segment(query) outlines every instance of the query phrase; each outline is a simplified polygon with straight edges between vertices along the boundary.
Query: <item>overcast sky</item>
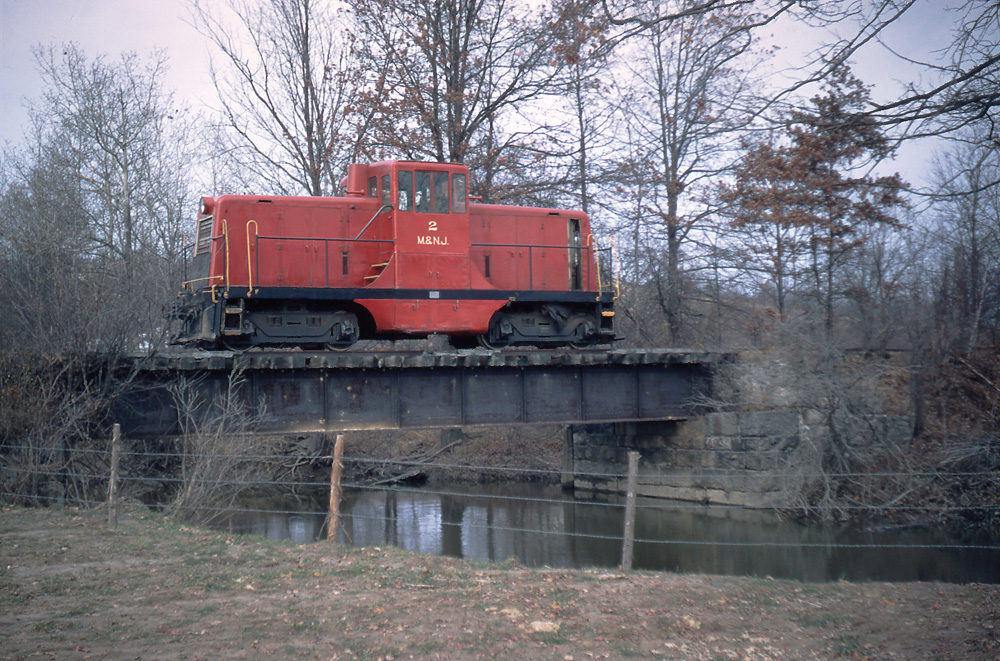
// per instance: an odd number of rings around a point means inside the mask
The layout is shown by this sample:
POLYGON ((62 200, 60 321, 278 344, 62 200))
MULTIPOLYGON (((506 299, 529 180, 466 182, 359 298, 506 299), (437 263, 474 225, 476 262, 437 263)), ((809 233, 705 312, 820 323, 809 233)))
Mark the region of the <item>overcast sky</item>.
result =
MULTIPOLYGON (((21 137, 28 118, 23 108, 25 98, 38 98, 41 82, 31 51, 35 45, 59 45, 72 41, 78 43, 89 58, 103 52, 115 57, 124 51, 135 51, 144 57, 157 48, 166 50, 170 70, 165 80, 166 86, 187 98, 190 91, 202 90, 199 94, 213 93, 208 77, 208 48, 205 40, 188 23, 188 0, 0 0, 0 140, 17 142, 21 137)), ((198 95, 192 95, 193 103, 198 95)))
MULTIPOLYGON (((208 76, 209 44, 189 23, 188 0, 0 0, 0 142, 18 142, 21 138, 28 119, 24 107, 25 99, 39 97, 40 80, 31 52, 34 45, 57 45, 70 41, 77 42, 89 58, 101 52, 115 56, 124 51, 133 50, 145 57, 156 47, 166 50, 170 69, 165 80, 166 87, 192 104, 213 103, 214 95, 208 76)), ((921 6, 886 34, 887 43, 902 54, 921 59, 929 59, 933 50, 947 46, 951 17, 942 9, 953 2, 942 0, 921 0, 921 6)), ((874 45, 866 57, 856 63, 855 70, 861 79, 875 85, 875 98, 893 98, 903 84, 917 74, 915 68, 907 67, 874 45)), ((920 163, 927 160, 928 149, 910 147, 902 152, 898 160, 899 169, 910 179, 920 178, 920 163)), ((788 50, 795 51, 816 41, 804 31, 795 29, 794 34, 778 34, 775 39, 788 41, 788 50)))

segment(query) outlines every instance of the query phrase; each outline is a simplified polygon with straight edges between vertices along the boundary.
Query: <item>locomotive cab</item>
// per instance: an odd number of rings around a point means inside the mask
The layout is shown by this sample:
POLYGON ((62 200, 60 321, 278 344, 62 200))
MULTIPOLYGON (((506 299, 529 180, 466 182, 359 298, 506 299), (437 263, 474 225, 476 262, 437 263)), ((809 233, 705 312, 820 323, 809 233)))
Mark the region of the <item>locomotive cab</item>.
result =
POLYGON ((260 344, 344 348, 361 339, 420 337, 433 333, 448 334, 456 345, 487 344, 586 345, 613 340, 613 293, 602 277, 586 214, 559 210, 479 204, 470 201, 468 168, 459 164, 389 161, 351 167, 342 182, 339 198, 224 196, 203 199, 190 272, 173 315, 182 323, 175 342, 243 348, 260 344))

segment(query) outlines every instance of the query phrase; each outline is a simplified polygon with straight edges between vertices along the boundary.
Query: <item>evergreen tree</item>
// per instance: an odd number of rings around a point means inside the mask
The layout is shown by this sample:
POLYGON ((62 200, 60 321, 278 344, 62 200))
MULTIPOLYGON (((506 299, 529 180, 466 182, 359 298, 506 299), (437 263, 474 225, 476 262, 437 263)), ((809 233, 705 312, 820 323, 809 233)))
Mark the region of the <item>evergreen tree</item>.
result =
POLYGON ((786 145, 771 141, 753 145, 737 169, 734 183, 724 187, 723 197, 735 205, 731 226, 753 236, 745 256, 764 272, 777 293, 779 311, 784 315, 788 285, 798 279, 822 311, 824 326, 829 335, 833 328, 838 271, 852 252, 866 243, 869 229, 878 226, 900 229, 904 227, 894 213, 905 205, 902 194, 906 186, 898 174, 876 176, 871 173, 873 166, 894 154, 894 145, 875 122, 864 114, 870 100, 868 89, 843 65, 826 81, 822 91, 811 99, 808 107, 790 114, 786 145))

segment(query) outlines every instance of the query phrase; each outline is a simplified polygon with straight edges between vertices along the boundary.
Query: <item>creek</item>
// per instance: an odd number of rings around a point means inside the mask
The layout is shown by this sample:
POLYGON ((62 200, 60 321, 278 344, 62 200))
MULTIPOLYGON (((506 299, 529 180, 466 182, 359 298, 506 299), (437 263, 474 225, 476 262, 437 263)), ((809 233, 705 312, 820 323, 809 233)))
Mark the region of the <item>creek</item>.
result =
MULTIPOLYGON (((782 578, 812 582, 847 581, 923 581, 1000 583, 1000 538, 969 534, 961 539, 934 527, 863 532, 840 526, 804 526, 769 511, 745 510, 639 498, 637 502, 634 569, 782 578)), ((437 485, 421 488, 344 489, 340 541, 360 547, 392 545, 419 553, 445 555, 483 561, 501 561, 514 557, 523 565, 568 568, 615 567, 621 563, 624 499, 613 495, 581 496, 564 493, 558 486, 512 483, 501 485, 437 485)), ((325 538, 325 502, 318 494, 307 509, 300 502, 256 502, 225 513, 212 524, 218 529, 307 543, 325 538)))

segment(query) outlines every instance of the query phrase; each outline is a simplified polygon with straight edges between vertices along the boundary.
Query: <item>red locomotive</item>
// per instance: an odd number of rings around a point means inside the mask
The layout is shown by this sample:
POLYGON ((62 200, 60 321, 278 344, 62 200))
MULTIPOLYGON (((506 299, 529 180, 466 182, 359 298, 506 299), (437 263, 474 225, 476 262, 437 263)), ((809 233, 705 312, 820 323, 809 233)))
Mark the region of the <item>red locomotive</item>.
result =
POLYGON ((366 165, 351 165, 340 198, 235 196, 203 198, 189 275, 174 311, 181 327, 173 342, 234 349, 265 345, 346 348, 360 339, 395 339, 445 333, 458 348, 479 343, 490 348, 516 344, 585 346, 614 340, 614 297, 608 272, 601 275, 597 250, 586 213, 482 204, 468 200, 468 167, 458 164, 389 161, 366 165))

